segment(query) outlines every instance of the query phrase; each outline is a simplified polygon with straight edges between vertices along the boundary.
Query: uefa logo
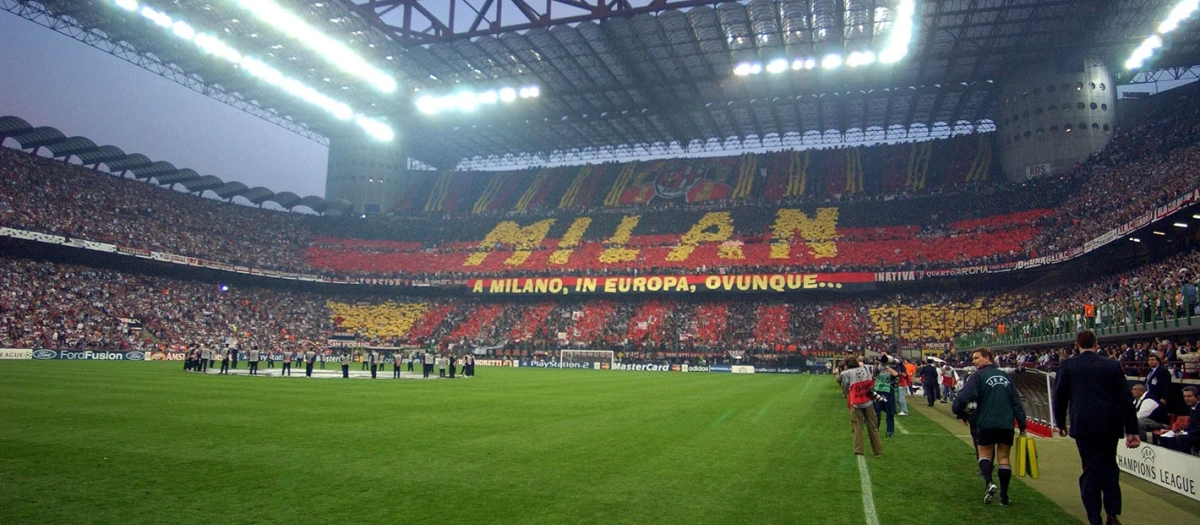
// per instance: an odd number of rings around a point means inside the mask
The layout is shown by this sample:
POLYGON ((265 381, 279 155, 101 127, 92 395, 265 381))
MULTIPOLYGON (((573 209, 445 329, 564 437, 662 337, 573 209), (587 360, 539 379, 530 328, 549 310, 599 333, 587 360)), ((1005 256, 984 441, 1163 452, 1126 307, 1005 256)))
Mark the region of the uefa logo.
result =
POLYGON ((1140 454, 1144 462, 1152 464, 1155 463, 1156 458, 1156 454, 1152 447, 1143 446, 1140 454))

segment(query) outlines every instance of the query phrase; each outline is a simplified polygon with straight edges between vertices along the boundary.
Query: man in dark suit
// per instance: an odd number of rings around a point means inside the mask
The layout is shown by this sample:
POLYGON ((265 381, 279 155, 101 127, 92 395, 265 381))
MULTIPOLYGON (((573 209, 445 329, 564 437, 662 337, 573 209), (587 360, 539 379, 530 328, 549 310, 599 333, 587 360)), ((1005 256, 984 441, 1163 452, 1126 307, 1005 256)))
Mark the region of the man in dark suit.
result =
POLYGON ((1095 334, 1088 329, 1078 333, 1075 344, 1080 354, 1063 362, 1057 371, 1057 381, 1053 393, 1054 419, 1062 436, 1069 435, 1075 439, 1083 470, 1079 480, 1081 496, 1090 525, 1101 525, 1100 510, 1104 507, 1108 525, 1118 525, 1122 502, 1119 484, 1120 471, 1116 461, 1116 446, 1123 436, 1128 449, 1139 447, 1138 426, 1132 396, 1119 363, 1097 354, 1098 343, 1095 334))
POLYGON ((1159 403, 1159 407, 1151 417, 1159 421, 1165 421, 1169 416, 1167 406, 1173 380, 1169 369, 1164 365, 1160 354, 1151 352, 1147 359, 1150 370, 1147 374, 1145 384, 1149 399, 1154 399, 1159 403))
POLYGON ((928 359, 925 365, 918 372, 920 376, 923 390, 929 407, 933 406, 938 397, 938 381, 940 377, 940 373, 932 359, 928 359))
POLYGON ((1187 426, 1176 432, 1174 437, 1167 437, 1161 438, 1165 446, 1191 455, 1193 449, 1200 448, 1200 400, 1197 387, 1189 385, 1183 388, 1183 397, 1189 408, 1189 418, 1187 426))

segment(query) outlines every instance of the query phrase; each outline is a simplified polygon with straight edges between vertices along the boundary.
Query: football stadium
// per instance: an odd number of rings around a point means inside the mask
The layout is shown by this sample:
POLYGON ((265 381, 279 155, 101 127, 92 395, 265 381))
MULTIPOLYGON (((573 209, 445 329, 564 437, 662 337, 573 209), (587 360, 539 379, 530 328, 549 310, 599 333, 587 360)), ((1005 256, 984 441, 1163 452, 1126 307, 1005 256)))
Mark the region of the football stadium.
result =
POLYGON ((0 152, 0 523, 925 524, 1200 523, 1200 0, 385 0, 0 0, 0 152), (63 46, 83 58, 69 63, 40 53, 43 45, 63 46), (285 160, 317 172, 315 190, 285 160))

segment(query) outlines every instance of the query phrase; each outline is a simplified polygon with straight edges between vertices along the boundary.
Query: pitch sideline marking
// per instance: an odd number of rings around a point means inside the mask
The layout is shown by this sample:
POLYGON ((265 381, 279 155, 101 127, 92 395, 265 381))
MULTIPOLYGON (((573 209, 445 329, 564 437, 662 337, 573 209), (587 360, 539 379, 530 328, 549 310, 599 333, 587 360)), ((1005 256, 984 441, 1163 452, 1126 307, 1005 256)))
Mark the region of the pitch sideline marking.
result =
POLYGON ((866 462, 863 455, 857 455, 858 470, 860 474, 863 506, 867 525, 879 525, 880 523, 876 511, 872 493, 870 477, 866 462))
POLYGON ((903 434, 907 435, 911 433, 898 421, 895 421, 895 425, 898 430, 903 434))

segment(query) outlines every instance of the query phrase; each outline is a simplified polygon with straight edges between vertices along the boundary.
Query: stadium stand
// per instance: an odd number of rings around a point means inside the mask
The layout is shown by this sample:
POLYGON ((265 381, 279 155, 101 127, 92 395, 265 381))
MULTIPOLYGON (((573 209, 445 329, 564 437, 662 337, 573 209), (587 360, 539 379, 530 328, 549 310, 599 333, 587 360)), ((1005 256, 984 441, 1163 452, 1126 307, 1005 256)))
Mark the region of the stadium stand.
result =
MULTIPOLYGON (((315 273, 330 276, 449 278, 625 274, 635 271, 677 274, 724 269, 740 272, 883 271, 944 268, 1016 261, 1052 254, 1074 246, 1196 187, 1198 102, 1185 97, 1149 115, 1068 176, 1015 184, 990 179, 988 135, 968 136, 923 143, 726 157, 619 163, 497 173, 447 172, 428 178, 429 189, 414 186, 412 202, 426 201, 423 207, 365 219, 276 212, 216 201, 9 149, 1 149, 0 225, 265 269, 315 273), (684 192, 675 201, 646 196, 676 190, 684 192), (1108 210, 1101 218, 1087 215, 1095 208, 1108 210)), ((174 174, 141 178, 175 188, 174 174)))
MULTIPOLYGON (((268 269, 319 271, 325 275, 418 276, 427 279, 537 275, 616 275, 643 272, 873 271, 935 268, 1024 260, 1077 244, 1196 187, 1198 103, 1185 98, 1133 127, 1069 176, 1016 184, 991 181, 976 161, 986 154, 986 139, 965 136, 942 142, 643 163, 615 163, 497 173, 443 173, 414 191, 411 208, 367 219, 282 213, 208 199, 5 148, 0 149, 0 226, 63 235, 268 269), (650 200, 640 193, 656 183, 691 185, 686 176, 703 171, 706 193, 675 201, 650 200), (1111 213, 1088 214, 1103 203, 1111 213)), ((523 301, 365 295, 240 286, 224 292, 213 283, 144 275, 138 272, 4 257, 1 344, 14 347, 137 348, 199 346, 236 333, 264 340, 322 339, 334 332, 350 332, 374 343, 476 347, 518 355, 567 347, 615 349, 632 358, 695 356, 713 360, 740 353, 766 356, 891 350, 900 342, 914 349, 967 333, 1023 326, 1036 319, 1058 318, 1057 330, 1077 329, 1082 305, 1098 305, 1098 320, 1177 317, 1189 309, 1182 286, 1196 282, 1200 260, 1193 250, 1128 272, 998 294, 958 291, 904 294, 900 297, 737 298, 523 301)), ((1000 363, 1049 369, 1063 357, 1060 350, 1000 352, 1000 363)), ((1148 349, 1142 341, 1106 350, 1136 367, 1148 349)), ((1197 366, 1178 359, 1180 375, 1195 375, 1197 366)))

